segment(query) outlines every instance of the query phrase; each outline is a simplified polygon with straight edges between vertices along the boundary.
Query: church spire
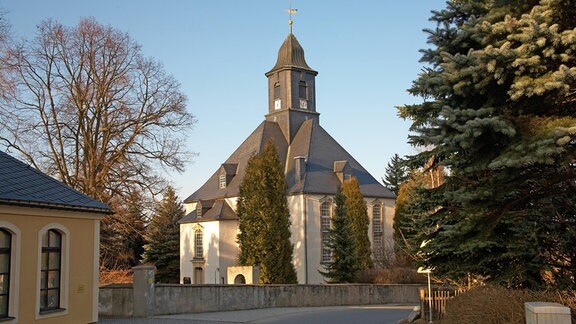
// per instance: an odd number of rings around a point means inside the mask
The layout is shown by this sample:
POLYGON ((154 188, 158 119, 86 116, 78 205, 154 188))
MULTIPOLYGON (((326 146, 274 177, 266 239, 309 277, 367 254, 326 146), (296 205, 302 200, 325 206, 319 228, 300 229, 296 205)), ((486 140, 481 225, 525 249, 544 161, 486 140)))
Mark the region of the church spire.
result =
POLYGON ((310 71, 309 72, 317 74, 306 62, 304 54, 304 50, 294 35, 295 34, 290 33, 285 39, 283 43, 278 52, 278 56, 277 61, 275 65, 266 75, 268 76, 269 74, 281 69, 287 69, 296 68, 306 70, 310 71))
POLYGON ((314 70, 307 64, 304 54, 304 50, 292 32, 290 32, 279 49, 276 63, 272 69, 264 75, 268 77, 269 91, 269 109, 265 119, 277 122, 281 128, 289 144, 290 143, 303 122, 311 119, 317 122, 319 119, 319 115, 316 111, 315 82, 315 78, 318 72, 314 70))

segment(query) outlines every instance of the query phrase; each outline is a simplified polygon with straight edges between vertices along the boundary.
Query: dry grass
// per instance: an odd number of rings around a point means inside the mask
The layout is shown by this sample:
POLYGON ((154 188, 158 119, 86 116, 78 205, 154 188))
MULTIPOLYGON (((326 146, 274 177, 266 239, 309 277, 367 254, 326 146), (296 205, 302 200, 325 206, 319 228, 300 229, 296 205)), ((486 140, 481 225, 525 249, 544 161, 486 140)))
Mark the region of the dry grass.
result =
POLYGON ((388 268, 370 269, 359 272, 358 282, 362 283, 385 284, 422 284, 426 282, 426 278, 422 274, 418 274, 416 270, 408 267, 392 267, 388 268))
POLYGON ((99 276, 99 285, 102 286, 113 284, 129 284, 133 283, 133 275, 132 270, 114 270, 100 269, 99 276))
POLYGON ((516 323, 521 324, 525 324, 525 309, 524 303, 533 301, 554 302, 562 304, 571 308, 572 316, 572 322, 576 321, 576 292, 553 292, 549 291, 543 292, 524 290, 507 289, 503 287, 491 286, 485 286, 483 287, 477 287, 448 301, 446 308, 446 317, 440 322, 443 324, 458 323, 475 324, 508 323, 512 324, 516 323))

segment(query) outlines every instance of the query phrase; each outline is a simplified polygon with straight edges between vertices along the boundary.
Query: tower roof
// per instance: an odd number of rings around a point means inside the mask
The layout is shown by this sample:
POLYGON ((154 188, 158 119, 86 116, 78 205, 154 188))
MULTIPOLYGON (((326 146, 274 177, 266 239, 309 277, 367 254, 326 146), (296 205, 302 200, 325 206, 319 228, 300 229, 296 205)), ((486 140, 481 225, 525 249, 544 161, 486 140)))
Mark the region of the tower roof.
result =
POLYGON ((294 35, 291 32, 286 38, 280 48, 278 52, 278 56, 277 61, 275 65, 266 75, 275 71, 285 68, 297 68, 306 70, 318 73, 309 67, 305 60, 304 51, 302 47, 294 35))

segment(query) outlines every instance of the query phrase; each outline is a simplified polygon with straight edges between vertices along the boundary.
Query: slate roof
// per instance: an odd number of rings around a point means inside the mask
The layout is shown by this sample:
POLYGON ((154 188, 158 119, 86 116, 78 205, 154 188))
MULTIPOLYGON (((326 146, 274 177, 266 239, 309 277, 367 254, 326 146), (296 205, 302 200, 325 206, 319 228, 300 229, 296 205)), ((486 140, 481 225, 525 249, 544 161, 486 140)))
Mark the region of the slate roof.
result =
POLYGON ((281 161, 285 167, 288 190, 288 194, 310 194, 335 195, 341 183, 334 171, 334 162, 346 160, 351 169, 351 175, 358 179, 361 192, 365 197, 380 198, 395 198, 394 194, 382 185, 372 176, 333 138, 314 120, 307 120, 301 126, 292 143, 289 146, 276 122, 264 121, 258 127, 238 148, 225 162, 225 164, 238 164, 238 172, 226 188, 219 188, 219 171, 215 172, 197 191, 184 200, 185 203, 208 200, 215 200, 227 197, 237 197, 239 193, 239 187, 244 175, 248 160, 252 155, 261 153, 267 141, 272 138, 277 147, 281 161), (306 157, 306 170, 302 180, 297 180, 295 172, 295 158, 301 156, 306 157))
POLYGON ((0 204, 30 207, 51 208, 55 209, 84 211, 108 214, 113 212, 111 208, 105 204, 95 200, 71 188, 59 181, 12 157, 6 153, 0 151, 0 204))
POLYGON ((182 218, 179 222, 181 224, 186 223, 190 223, 203 221, 224 220, 230 220, 237 219, 237 216, 233 209, 228 204, 225 199, 221 199, 214 202, 210 209, 203 215, 199 218, 197 215, 197 211, 195 210, 191 212, 182 218))
POLYGON ((278 52, 278 56, 277 61, 274 67, 268 72, 265 74, 267 75, 278 70, 289 68, 297 68, 306 70, 317 73, 316 71, 309 67, 305 60, 304 51, 302 47, 294 35, 291 32, 286 38, 280 48, 278 52))
POLYGON ((268 140, 272 139, 275 144, 284 165, 288 147, 281 130, 277 123, 268 121, 263 121, 223 164, 237 164, 236 174, 224 189, 219 187, 219 175, 220 168, 193 194, 183 201, 186 203, 201 200, 213 200, 228 197, 237 197, 240 184, 244 176, 247 162, 253 155, 261 153, 268 140))

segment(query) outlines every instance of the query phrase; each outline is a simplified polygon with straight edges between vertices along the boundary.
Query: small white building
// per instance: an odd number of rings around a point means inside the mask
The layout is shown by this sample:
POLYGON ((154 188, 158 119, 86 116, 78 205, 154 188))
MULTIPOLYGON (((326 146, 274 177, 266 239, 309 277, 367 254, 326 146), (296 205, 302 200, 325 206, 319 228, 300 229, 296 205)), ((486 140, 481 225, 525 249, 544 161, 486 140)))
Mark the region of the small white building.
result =
POLYGON ((371 175, 320 126, 315 97, 315 78, 317 73, 306 64, 303 50, 294 35, 290 32, 279 50, 277 63, 266 75, 268 79, 269 109, 264 121, 258 127, 198 190, 185 199, 186 216, 180 221, 180 272, 181 282, 199 284, 228 282, 226 267, 235 266, 239 251, 236 239, 238 232, 238 219, 236 213, 236 202, 248 159, 255 154, 259 154, 270 139, 275 143, 281 160, 285 167, 286 180, 288 185, 287 196, 291 217, 291 240, 294 245, 294 261, 299 283, 311 284, 324 283, 324 279, 317 271, 323 269, 322 264, 330 261, 331 254, 325 245, 327 231, 330 227, 334 208, 333 199, 341 183, 352 176, 357 178, 366 201, 370 222, 369 235, 375 260, 383 258, 387 251, 391 253, 393 244, 393 221, 395 196, 371 175))

